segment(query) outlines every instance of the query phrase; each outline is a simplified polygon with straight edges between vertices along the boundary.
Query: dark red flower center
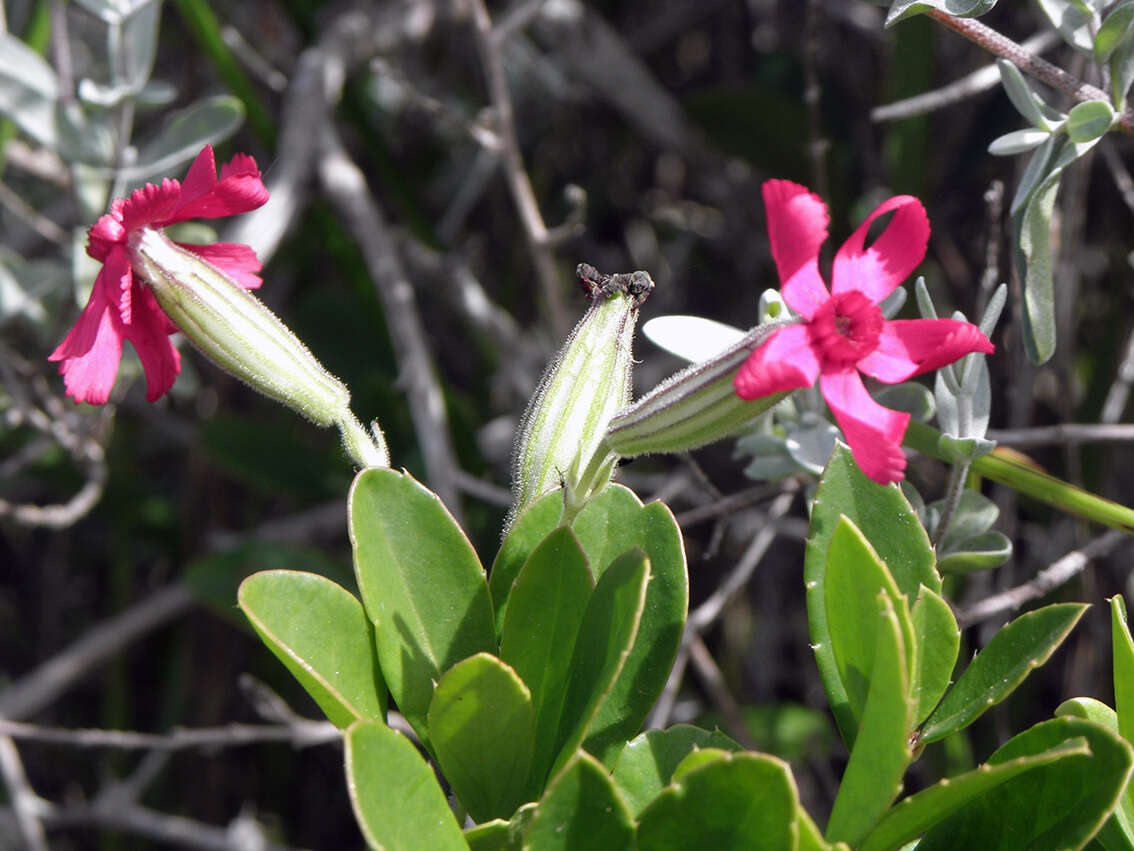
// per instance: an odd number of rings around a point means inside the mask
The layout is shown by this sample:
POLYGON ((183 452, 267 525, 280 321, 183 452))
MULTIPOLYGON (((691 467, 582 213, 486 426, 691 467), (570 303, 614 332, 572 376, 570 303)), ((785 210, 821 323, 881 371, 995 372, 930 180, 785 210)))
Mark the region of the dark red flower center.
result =
POLYGON ((855 363, 876 349, 884 321, 879 307, 858 291, 852 290, 834 296, 815 314, 809 325, 812 341, 823 359, 829 363, 841 366, 855 363))

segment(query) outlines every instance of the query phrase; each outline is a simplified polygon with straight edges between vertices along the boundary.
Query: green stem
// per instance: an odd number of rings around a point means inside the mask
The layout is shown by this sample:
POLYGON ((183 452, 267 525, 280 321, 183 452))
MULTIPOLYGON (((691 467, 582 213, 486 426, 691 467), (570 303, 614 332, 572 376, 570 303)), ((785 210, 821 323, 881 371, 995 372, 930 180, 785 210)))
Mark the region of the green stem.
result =
MULTIPOLYGON (((1134 510, 1084 490, 1012 458, 1005 452, 999 450, 973 460, 970 470, 975 474, 1012 488, 1019 493, 1081 518, 1134 534, 1134 510)), ((907 429, 903 444, 928 456, 947 461, 952 460, 937 447, 941 432, 925 424, 911 421, 907 429)))

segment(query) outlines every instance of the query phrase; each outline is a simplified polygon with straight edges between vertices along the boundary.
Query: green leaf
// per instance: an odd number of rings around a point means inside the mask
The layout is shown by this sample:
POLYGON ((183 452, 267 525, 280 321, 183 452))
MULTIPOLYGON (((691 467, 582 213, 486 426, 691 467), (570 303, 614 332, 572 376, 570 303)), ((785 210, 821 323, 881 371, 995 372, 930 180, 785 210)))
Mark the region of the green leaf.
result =
MULTIPOLYGON (((999 509, 995 503, 977 491, 967 489, 963 490, 944 535, 939 541, 938 550, 948 551, 958 547, 964 542, 987 532, 998 519, 999 509)), ((931 505, 934 518, 939 517, 944 501, 938 501, 931 505)), ((937 526, 937 520, 930 526, 937 526)))
POLYGON ((645 607, 635 642, 618 678, 596 716, 584 747, 609 767, 626 741, 634 735, 663 691, 679 647, 688 608, 688 580, 683 542, 679 527, 669 508, 659 501, 644 505, 628 488, 617 484, 608 486, 582 510, 572 525, 593 570, 600 574, 619 557, 636 546, 650 559, 650 578, 646 591, 645 607))
POLYGON ((739 753, 720 758, 689 772, 659 794, 641 814, 638 827, 638 848, 642 851, 694 851, 699 848, 723 851, 759 848, 763 851, 787 850, 796 848, 796 815, 798 799, 793 777, 787 764, 773 757, 751 753, 739 753))
MULTIPOLYGON (((912 673, 913 654, 916 646, 908 605, 889 572, 858 528, 843 516, 836 527, 828 548, 828 563, 825 576, 827 613, 831 644, 839 678, 838 687, 845 691, 856 722, 861 721, 871 687, 879 630, 887 627, 878 616, 878 595, 883 592, 889 598, 902 632, 902 648, 912 656, 901 658, 908 679, 912 673)), ((854 738, 847 741, 848 749, 854 744, 854 738)))
POLYGON ((563 506, 562 490, 556 490, 541 497, 515 518, 492 564, 489 580, 489 588, 494 611, 497 635, 501 634, 504 618, 513 584, 525 563, 536 548, 558 525, 563 506))
POLYGON ((1118 730, 1128 742, 1134 743, 1134 641, 1132 641, 1124 598, 1119 594, 1110 599, 1111 607, 1113 655, 1113 677, 1115 693, 1115 705, 1118 721, 1118 730))
POLYGON ((1031 151, 1049 139, 1051 135, 1049 131, 1040 129, 1026 128, 1002 135, 989 144, 987 150, 990 155, 997 156, 1011 156, 1031 151))
POLYGON ((857 844, 876 823, 900 791, 902 777, 912 758, 909 739, 912 706, 902 625, 889 595, 882 591, 877 597, 882 609, 873 616, 878 620, 873 667, 870 673, 870 688, 858 733, 833 806, 826 833, 827 840, 857 844))
POLYGON ((530 690, 534 713, 534 747, 528 793, 531 798, 538 796, 556 754, 555 749, 574 645, 594 584, 584 555, 574 534, 569 528, 561 527, 554 531, 533 551, 514 582, 502 631, 501 658, 514 669, 530 690))
POLYGON ((1109 61, 1109 67, 1111 78, 1111 101, 1117 111, 1124 110, 1127 102, 1126 95, 1134 78, 1134 39, 1129 38, 1120 44, 1109 61))
POLYGON ((238 591, 238 603, 261 638, 315 700, 331 722, 342 729, 358 719, 385 721, 386 690, 380 674, 371 624, 358 600, 347 591, 329 580, 315 574, 284 570, 260 572, 244 580, 238 591))
POLYGON ((1106 64, 1115 52, 1134 35, 1134 0, 1124 0, 1115 6, 1107 15, 1094 38, 1093 51, 1095 61, 1100 64, 1106 64))
POLYGON ((447 671, 437 685, 428 715, 430 739, 443 773, 473 819, 478 822, 510 816, 525 799, 525 784, 531 764, 534 724, 531 694, 516 672, 491 654, 482 653, 459 662, 447 671))
POLYGON ((244 120, 245 110, 242 101, 230 95, 214 95, 197 101, 185 109, 174 114, 163 126, 155 138, 140 148, 136 163, 121 173, 121 177, 130 184, 157 180, 195 157, 206 144, 216 145, 235 133, 244 120))
POLYGON ((1092 142, 1102 137, 1113 125, 1117 116, 1110 104, 1105 100, 1093 100, 1077 104, 1068 114, 1066 127, 1070 140, 1077 144, 1092 142))
POLYGON ((1105 0, 1039 0, 1040 7, 1064 40, 1078 51, 1089 58, 1093 57, 1094 33, 1098 27, 1098 19, 1097 10, 1102 8, 1105 0))
POLYGON ((465 830, 463 836, 469 847, 469 851, 520 851, 520 844, 514 843, 510 829, 509 822, 501 819, 495 819, 465 830))
MULTIPOLYGON (((1134 641, 1132 641, 1124 598, 1120 594, 1110 599, 1111 607, 1113 658, 1113 680, 1118 731, 1128 743, 1134 744, 1134 641)), ((1125 805, 1134 815, 1134 789, 1127 789, 1125 797, 1125 805)))
POLYGON ((710 731, 689 725, 677 725, 663 730, 651 730, 639 736, 625 746, 614 766, 612 776, 635 816, 671 782, 675 769, 687 755, 697 749, 710 748, 737 751, 742 747, 718 730, 710 731))
POLYGON ((893 0, 884 26, 889 27, 902 20, 915 15, 923 14, 931 9, 936 9, 956 17, 978 17, 990 11, 996 5, 996 0, 893 0))
POLYGON ((935 557, 927 535, 911 506, 896 486, 882 486, 863 476, 846 446, 838 445, 822 477, 814 499, 805 560, 805 580, 811 641, 829 702, 844 741, 853 741, 857 725, 836 665, 828 622, 825 578, 829 543, 840 518, 844 515, 863 531, 908 601, 915 599, 922 584, 939 594, 941 590, 941 580, 934 567, 935 557))
POLYGON ((938 564, 938 568, 943 574, 952 575, 975 572, 994 568, 1004 563, 1011 556, 1013 549, 1011 540, 998 531, 991 531, 962 542, 957 545, 956 549, 943 555, 938 564))
POLYGON ((1084 740, 1073 738, 1031 755, 1021 756, 994 766, 985 765, 959 776, 946 779, 904 799, 889 810, 863 841, 859 851, 883 851, 897 848, 914 839, 951 814, 995 788, 1020 775, 1065 758, 1087 756, 1092 752, 1084 740))
POLYGON ((916 639, 912 696, 914 703, 912 722, 915 726, 922 722, 935 708, 948 687, 958 656, 960 640, 960 631, 950 606, 943 597, 923 586, 911 610, 911 618, 916 639))
POLYGON ((645 605, 647 584, 650 576, 650 561, 641 550, 634 549, 614 561, 602 575, 588 603, 575 645, 556 749, 558 756, 551 772, 552 777, 572 757, 587 735, 603 701, 610 692, 628 657, 637 634, 645 605))
POLYGON ((56 151, 59 145, 57 126, 58 80, 53 68, 39 53, 11 34, 3 31, 0 35, 0 111, 31 139, 49 150, 56 151))
POLYGON ((370 468, 359 473, 350 489, 348 518, 356 571, 363 602, 376 630, 376 642, 381 669, 393 699, 423 741, 428 743, 427 714, 437 680, 454 664, 479 652, 497 651, 491 606, 483 570, 469 541, 437 497, 407 474, 384 468, 370 468))
POLYGON ((409 739, 378 722, 360 721, 354 723, 345 734, 345 762, 347 785, 356 819, 369 846, 394 851, 415 851, 426 848, 436 851, 464 851, 469 848, 432 770, 409 739))
MULTIPOLYGON (((1014 246, 1018 268, 1024 269, 1024 340, 1029 359, 1037 365, 1046 362, 1054 352, 1056 341, 1053 284, 1053 263, 1050 241, 1051 219, 1062 172, 1065 167, 1083 155, 1097 142, 1096 138, 1080 144, 1065 140, 1053 149, 1051 159, 1044 164, 1043 177, 1021 204, 1013 203, 1014 246)), ((1042 147, 1037 150, 1037 157, 1046 150, 1042 147)))
POLYGON ((933 742, 969 725, 987 709, 1001 701, 1017 687, 1033 669, 1042 665, 1062 642, 1087 608, 1086 604, 1067 603, 1050 605, 1023 615, 1002 628, 973 660, 927 721, 921 732, 921 742, 933 742))
MULTIPOLYGON (((1042 102, 1033 91, 1015 64, 1003 59, 998 59, 996 63, 1000 74, 1002 85, 1010 101, 1021 115, 1035 130, 1027 130, 1018 132, 1044 132, 1045 139, 1053 129, 1049 123, 1042 109, 1042 102)), ((990 145, 990 153, 993 153, 990 145)))
POLYGON ((1130 775, 1133 760, 1130 746, 1116 735, 1091 721, 1067 717, 1042 722, 1014 737, 991 756, 988 765, 993 767, 1085 739, 1090 754, 1072 754, 1036 768, 978 796, 928 831, 917 847, 921 851, 962 848, 1001 849, 1082 847, 1107 819, 1130 775))
MULTIPOLYGON (((1131 790, 1128 783, 1126 791, 1119 801, 1111 817, 1095 837, 1108 851, 1131 851, 1134 847, 1134 804, 1131 800, 1131 790)), ((1119 734, 1118 716, 1114 710, 1099 701, 1089 698, 1074 698, 1063 702, 1055 711, 1056 717, 1074 717, 1083 718, 1103 726, 1115 734, 1119 734)))
POLYGON ((524 848, 536 851, 548 851, 589 848, 617 850, 632 848, 635 831, 633 817, 604 767, 586 752, 579 751, 550 785, 539 803, 524 839, 524 848))

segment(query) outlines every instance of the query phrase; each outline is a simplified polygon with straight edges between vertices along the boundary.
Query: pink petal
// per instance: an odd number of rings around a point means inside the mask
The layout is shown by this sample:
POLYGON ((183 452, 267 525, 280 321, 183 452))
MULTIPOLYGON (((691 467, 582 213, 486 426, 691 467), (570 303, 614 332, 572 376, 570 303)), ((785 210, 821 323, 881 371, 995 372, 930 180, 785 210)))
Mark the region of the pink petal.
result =
POLYGON ((950 319, 892 320, 885 323, 876 350, 858 362, 857 366, 863 372, 886 383, 896 383, 947 365, 972 352, 994 353, 994 346, 974 324, 950 319))
POLYGON ((214 151, 210 145, 205 145, 195 159, 182 183, 181 200, 180 208, 191 203, 212 190, 217 181, 214 151))
POLYGON ((72 396, 76 403, 104 404, 108 399, 114 383, 121 357, 122 325, 117 315, 117 308, 106 300, 104 288, 96 282, 91 297, 72 329, 48 359, 52 361, 61 361, 59 371, 63 375, 68 397, 72 396))
POLYGON ((159 186, 148 183, 141 188, 134 191, 122 204, 121 213, 123 223, 126 233, 144 226, 151 225, 161 226, 170 222, 179 204, 181 196, 181 187, 178 181, 165 178, 159 186))
POLYGON ((95 224, 88 230, 88 242, 87 253, 93 258, 100 261, 105 261, 112 247, 125 242, 126 232, 122 219, 122 208, 125 203, 124 199, 116 199, 112 203, 110 212, 101 216, 95 224))
POLYGON ((221 179, 213 184, 209 191, 191 200, 178 209, 175 220, 180 221, 192 218, 213 218, 246 212, 261 206, 268 200, 269 194, 261 179, 261 175, 252 157, 239 154, 223 167, 221 179))
POLYGON ((738 396, 746 400, 754 400, 774 393, 811 386, 819 375, 820 365, 816 355, 811 346, 806 325, 790 325, 776 331, 761 345, 756 348, 741 367, 734 379, 734 386, 738 396))
POLYGON ((879 205, 842 246, 834 259, 832 278, 832 292, 836 294, 852 290, 861 292, 877 304, 888 295, 920 264, 924 257, 930 232, 928 217, 921 203, 913 196, 896 196, 879 205), (872 222, 880 216, 894 210, 894 215, 883 232, 868 248, 864 248, 865 238, 872 222))
POLYGON ((123 329, 124 336, 131 341, 141 360, 147 383, 147 401, 154 401, 170 389, 180 370, 180 354, 169 340, 167 328, 168 321, 149 288, 137 285, 135 291, 135 307, 133 321, 123 329))
POLYGON ((911 415, 885 408, 873 400, 867 392, 858 373, 853 369, 823 374, 820 378, 820 388, 844 435, 859 467, 867 477, 883 485, 902 480, 907 461, 900 445, 911 415))
POLYGON ((809 319, 830 297, 818 270, 818 252, 827 235, 829 218, 826 206, 819 197, 800 185, 785 180, 770 180, 763 185, 763 191, 770 243, 782 285, 782 295, 792 309, 809 319))
POLYGON ((256 289, 263 283, 257 273, 261 270, 262 265, 251 247, 238 243, 229 243, 220 242, 207 245, 175 243, 181 247, 197 255, 226 274, 244 289, 256 289))

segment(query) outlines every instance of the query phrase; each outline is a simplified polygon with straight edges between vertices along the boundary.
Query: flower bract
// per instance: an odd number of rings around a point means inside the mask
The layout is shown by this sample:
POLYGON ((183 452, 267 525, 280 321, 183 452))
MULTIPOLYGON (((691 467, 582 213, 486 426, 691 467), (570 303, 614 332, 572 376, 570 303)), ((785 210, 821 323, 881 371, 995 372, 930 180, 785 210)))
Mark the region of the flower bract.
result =
POLYGON ((830 221, 825 203, 802 185, 775 179, 763 185, 771 247, 781 282, 783 299, 804 321, 779 329, 752 352, 733 380, 736 394, 747 400, 818 384, 862 471, 873 480, 885 484, 901 480, 907 462, 900 446, 910 415, 883 407, 872 399, 860 377, 864 374, 885 383, 897 383, 944 366, 972 352, 993 353, 994 347, 974 324, 952 319, 885 320, 878 305, 923 261, 931 229, 922 203, 910 196, 896 196, 879 205, 840 248, 833 261, 830 290, 820 276, 818 255, 830 221), (893 214, 882 233, 868 247, 865 242, 872 223, 884 214, 893 214))
MULTIPOLYGON (((148 184, 126 198, 113 201, 109 211, 89 229, 87 254, 103 263, 87 303, 75 325, 48 359, 57 362, 69 395, 77 402, 101 404, 108 400, 120 362, 123 340, 129 340, 139 355, 147 380, 147 399, 152 402, 169 390, 180 370, 180 355, 168 337, 179 329, 163 312, 140 271, 134 252, 138 236, 143 229, 158 229, 194 218, 214 218, 250 211, 267 202, 268 192, 253 158, 240 153, 222 167, 218 180, 212 146, 205 146, 192 164, 183 182, 166 178, 160 185, 148 184)), ((246 245, 220 242, 207 245, 179 244, 245 288, 259 287, 261 265, 253 250, 246 245)))

